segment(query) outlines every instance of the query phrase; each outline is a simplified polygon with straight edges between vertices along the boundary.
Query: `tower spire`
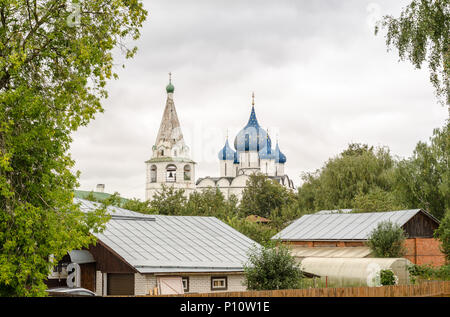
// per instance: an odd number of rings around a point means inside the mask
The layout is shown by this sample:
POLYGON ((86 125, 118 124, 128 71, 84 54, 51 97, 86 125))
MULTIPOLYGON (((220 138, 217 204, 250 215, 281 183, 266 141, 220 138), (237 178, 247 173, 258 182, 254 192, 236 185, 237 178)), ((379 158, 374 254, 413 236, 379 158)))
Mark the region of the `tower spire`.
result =
POLYGON ((254 92, 252 92, 252 106, 254 106, 254 99, 255 97, 254 92))
POLYGON ((171 72, 167 73, 169 74, 169 83, 166 87, 166 92, 169 93, 173 93, 174 91, 174 87, 171 82, 171 77, 172 73, 171 72))

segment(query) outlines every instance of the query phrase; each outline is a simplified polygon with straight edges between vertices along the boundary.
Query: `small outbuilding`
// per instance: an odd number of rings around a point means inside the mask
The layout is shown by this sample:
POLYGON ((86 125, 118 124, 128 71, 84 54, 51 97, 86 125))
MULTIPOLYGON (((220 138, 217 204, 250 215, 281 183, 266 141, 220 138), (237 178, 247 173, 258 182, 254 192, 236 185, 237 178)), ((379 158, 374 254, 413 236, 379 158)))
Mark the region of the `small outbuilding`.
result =
MULTIPOLYGON (((76 250, 71 252, 60 264, 49 278, 48 284, 52 286, 63 286, 71 273, 67 269, 67 264, 90 260, 79 264, 78 271, 79 286, 87 288, 100 295, 137 295, 160 294, 203 293, 221 291, 244 291, 244 265, 248 259, 248 251, 254 246, 260 245, 214 217, 146 215, 112 206, 107 207, 111 217, 102 233, 96 234, 97 242, 86 250, 76 250)), ((74 199, 85 213, 97 209, 99 204, 81 199, 74 199)))
POLYGON ((334 211, 321 211, 317 213, 303 216, 295 221, 273 237, 272 239, 280 240, 292 247, 294 255, 300 259, 308 257, 335 258, 361 258, 370 257, 370 250, 365 244, 371 232, 383 221, 389 221, 400 226, 405 231, 407 238, 405 245, 407 252, 405 258, 416 264, 429 264, 439 266, 445 264, 445 258, 439 247, 439 241, 434 238, 433 233, 439 226, 439 221, 429 213, 421 209, 405 210, 384 212, 354 213, 350 210, 334 211))

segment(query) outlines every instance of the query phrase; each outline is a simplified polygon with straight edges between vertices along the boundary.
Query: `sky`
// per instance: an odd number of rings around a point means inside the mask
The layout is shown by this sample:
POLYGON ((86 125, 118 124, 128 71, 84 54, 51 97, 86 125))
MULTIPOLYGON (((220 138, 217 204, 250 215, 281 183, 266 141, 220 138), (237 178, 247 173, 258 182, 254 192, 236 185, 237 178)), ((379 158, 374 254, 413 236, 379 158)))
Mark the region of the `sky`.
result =
POLYGON ((191 150, 191 157, 197 162, 195 177, 219 176, 218 152, 224 145, 227 133, 232 145, 237 132, 246 125, 251 111, 251 94, 255 93, 255 110, 260 126, 269 130, 272 140, 278 140, 280 148, 287 158, 285 170, 296 186, 302 185, 301 175, 321 168, 328 159, 336 156, 353 142, 389 147, 393 155, 403 158, 411 156, 417 142, 429 140, 434 128, 443 126, 447 113, 446 108, 437 102, 426 65, 418 71, 409 61, 400 61, 396 51, 387 49, 383 32, 374 36, 374 23, 387 13, 396 17, 410 1, 320 0, 279 0, 275 1, 251 0, 144 0, 144 7, 150 13, 141 31, 141 39, 129 44, 139 47, 134 59, 125 60, 117 50, 115 54, 119 79, 107 83, 109 97, 103 101, 104 113, 99 113, 91 123, 74 133, 71 154, 76 163, 74 169, 81 171, 79 190, 94 190, 97 183, 105 184, 105 192, 119 192, 122 197, 145 199, 145 161, 150 159, 165 105, 169 71, 175 88, 174 100, 185 141, 191 150))

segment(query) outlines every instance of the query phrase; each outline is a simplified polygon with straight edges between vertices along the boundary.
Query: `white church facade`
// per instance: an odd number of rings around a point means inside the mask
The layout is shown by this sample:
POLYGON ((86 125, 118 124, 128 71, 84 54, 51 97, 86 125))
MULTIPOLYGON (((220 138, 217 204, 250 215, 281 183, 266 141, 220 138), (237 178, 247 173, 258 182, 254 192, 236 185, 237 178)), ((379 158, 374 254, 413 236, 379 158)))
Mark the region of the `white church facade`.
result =
POLYGON ((219 168, 219 177, 210 177, 200 178, 194 183, 196 163, 190 158, 189 147, 185 144, 173 99, 174 87, 169 78, 169 84, 166 88, 167 94, 166 104, 157 138, 154 146, 152 158, 146 162, 147 169, 146 186, 146 199, 152 200, 154 194, 165 186, 171 186, 178 189, 184 189, 186 196, 196 190, 204 190, 210 188, 218 188, 227 200, 232 194, 240 199, 251 174, 256 173, 261 173, 285 187, 290 189, 294 189, 293 181, 285 174, 286 157, 281 151, 277 142, 274 148, 269 134, 259 124, 256 117, 253 95, 251 114, 248 123, 236 136, 234 140, 234 151, 230 146, 227 138, 224 147, 218 152, 219 168))
POLYGON ((234 140, 234 150, 230 147, 228 137, 223 148, 219 151, 218 156, 220 171, 219 177, 211 177, 199 178, 196 183, 197 190, 200 190, 212 187, 218 188, 223 194, 227 198, 233 195, 240 199, 245 188, 250 175, 254 173, 260 173, 290 189, 294 189, 294 185, 292 181, 285 173, 286 156, 281 152, 277 141, 275 148, 273 148, 271 139, 267 131, 262 128, 257 121, 254 104, 254 94, 253 96, 251 113, 247 124, 236 136, 234 140))
POLYGON ((174 87, 169 78, 169 83, 166 88, 167 95, 166 104, 156 141, 152 148, 153 152, 151 159, 146 162, 146 179, 145 200, 151 200, 156 192, 160 191, 163 186, 173 187, 177 189, 184 189, 187 196, 195 190, 195 163, 190 157, 190 149, 185 143, 173 99, 174 87))

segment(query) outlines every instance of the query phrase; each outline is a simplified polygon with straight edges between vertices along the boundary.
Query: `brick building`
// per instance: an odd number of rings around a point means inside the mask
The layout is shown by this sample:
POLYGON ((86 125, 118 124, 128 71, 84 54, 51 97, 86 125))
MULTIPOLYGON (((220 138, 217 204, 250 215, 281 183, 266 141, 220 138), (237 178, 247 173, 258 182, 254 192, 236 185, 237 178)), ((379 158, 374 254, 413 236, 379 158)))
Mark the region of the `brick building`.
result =
POLYGON ((405 258, 416 264, 428 264, 439 266, 445 264, 445 258, 439 247, 439 241, 432 236, 439 225, 439 221, 427 212, 421 209, 393 211, 389 212, 355 213, 351 213, 351 209, 336 211, 322 211, 315 214, 305 215, 297 220, 273 237, 293 247, 293 253, 297 258, 313 257, 358 258, 371 257, 370 250, 365 244, 371 232, 380 222, 389 221, 398 225, 404 230, 407 236, 405 244, 407 251, 405 258))

